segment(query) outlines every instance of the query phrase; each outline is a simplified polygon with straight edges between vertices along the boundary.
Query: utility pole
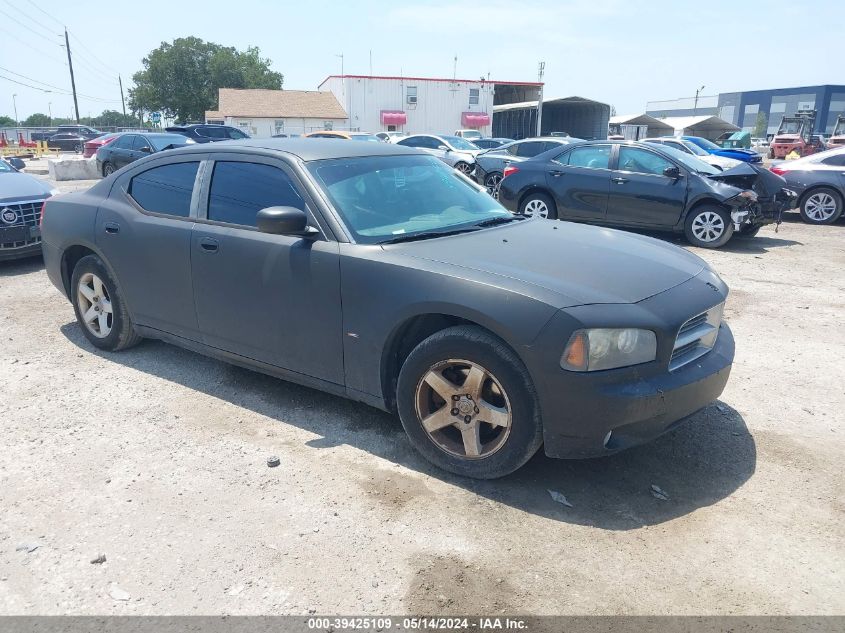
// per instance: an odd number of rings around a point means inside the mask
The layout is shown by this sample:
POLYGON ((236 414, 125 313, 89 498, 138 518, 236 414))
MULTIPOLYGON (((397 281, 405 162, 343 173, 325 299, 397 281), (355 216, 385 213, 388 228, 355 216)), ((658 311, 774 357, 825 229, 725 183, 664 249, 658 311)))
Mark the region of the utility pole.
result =
POLYGON ((540 83, 537 110, 537 123, 536 136, 542 136, 542 118, 543 96, 543 81, 545 62, 541 61, 538 68, 538 83, 540 83))
POLYGON ((71 52, 67 29, 65 28, 64 34, 65 38, 68 61, 74 102, 75 116, 77 124, 80 124, 80 119, 77 96, 73 69, 71 52))
POLYGON ((51 127, 52 125, 52 117, 51 102, 48 102, 49 122, 48 126, 51 127))
POLYGON ((18 127, 19 125, 18 115, 16 105, 16 99, 17 95, 16 93, 12 95, 14 112, 15 114, 15 127, 18 127))
POLYGON ((126 118, 126 111, 124 95, 121 76, 119 74, 118 79, 119 77, 119 82, 121 95, 122 107, 123 111, 124 125, 128 124, 127 123, 126 118))
POLYGON ((697 115, 697 106, 699 95, 704 90, 705 86, 703 85, 698 89, 696 91, 694 103, 694 116, 697 115))

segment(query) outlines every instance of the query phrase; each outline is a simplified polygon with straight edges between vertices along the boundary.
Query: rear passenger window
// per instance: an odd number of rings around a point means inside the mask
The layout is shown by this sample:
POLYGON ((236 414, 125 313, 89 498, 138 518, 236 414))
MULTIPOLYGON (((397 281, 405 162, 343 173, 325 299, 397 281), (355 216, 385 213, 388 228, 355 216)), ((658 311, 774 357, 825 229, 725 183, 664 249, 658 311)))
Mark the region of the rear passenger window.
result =
POLYGON ((216 221, 255 227, 257 212, 264 208, 276 206, 289 206, 304 210, 306 205, 287 174, 279 168, 263 164, 243 162, 215 162, 211 183, 208 207, 208 219, 216 221))
POLYGON ((132 178, 130 182, 129 195, 145 210, 151 212, 186 217, 190 215, 191 198, 194 184, 199 165, 197 161, 164 165, 148 170, 132 178))
POLYGON ((521 157, 533 157, 543 152, 545 148, 545 143, 537 141, 530 141, 528 142, 518 144, 517 155, 521 157))

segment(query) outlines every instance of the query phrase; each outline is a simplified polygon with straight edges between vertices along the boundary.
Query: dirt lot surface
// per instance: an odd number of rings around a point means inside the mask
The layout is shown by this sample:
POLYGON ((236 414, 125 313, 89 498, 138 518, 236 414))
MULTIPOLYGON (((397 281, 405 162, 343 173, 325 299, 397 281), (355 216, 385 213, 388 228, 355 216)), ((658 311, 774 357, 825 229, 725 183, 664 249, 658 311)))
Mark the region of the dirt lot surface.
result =
POLYGON ((81 334, 68 302, 49 284, 40 259, 0 265, 0 614, 438 613, 623 614, 842 614, 845 610, 845 545, 842 463, 845 452, 845 225, 811 227, 792 219, 776 231, 767 226, 755 240, 735 241, 719 252, 695 251, 713 264, 732 288, 726 312, 738 343, 733 375, 722 398, 673 433, 650 444, 609 458, 576 462, 555 461, 538 454, 521 472, 500 481, 476 482, 447 475, 428 465, 409 447, 397 419, 370 408, 244 370, 154 341, 116 355, 97 352, 81 334), (572 508, 552 500, 549 489, 565 495, 572 508), (282 465, 268 469, 269 455, 279 455, 282 465), (660 486, 669 499, 652 496, 651 485, 660 486))

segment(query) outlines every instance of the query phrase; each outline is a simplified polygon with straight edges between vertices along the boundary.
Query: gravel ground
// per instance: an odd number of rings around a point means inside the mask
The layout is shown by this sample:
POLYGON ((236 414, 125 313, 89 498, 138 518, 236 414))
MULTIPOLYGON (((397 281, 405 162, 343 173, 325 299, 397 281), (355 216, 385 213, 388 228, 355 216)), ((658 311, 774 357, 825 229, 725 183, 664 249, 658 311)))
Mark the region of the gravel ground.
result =
POLYGON ((733 289, 725 312, 738 341, 735 368, 723 398, 667 437, 610 458, 566 463, 538 455, 516 475, 494 482, 467 481, 435 470, 410 450, 397 419, 370 408, 260 375, 153 341, 119 354, 101 353, 89 345, 74 322, 72 308, 49 283, 38 259, 0 265, 0 614, 303 614, 312 613, 736 614, 843 614, 845 607, 842 456, 845 371, 845 225, 810 227, 792 218, 777 232, 767 226, 755 240, 736 241, 718 252, 695 251, 712 263, 733 289), (565 495, 572 508, 553 501, 549 489, 565 495), (268 469, 269 455, 279 455, 282 465, 268 469), (669 499, 653 497, 651 485, 659 486, 669 499))

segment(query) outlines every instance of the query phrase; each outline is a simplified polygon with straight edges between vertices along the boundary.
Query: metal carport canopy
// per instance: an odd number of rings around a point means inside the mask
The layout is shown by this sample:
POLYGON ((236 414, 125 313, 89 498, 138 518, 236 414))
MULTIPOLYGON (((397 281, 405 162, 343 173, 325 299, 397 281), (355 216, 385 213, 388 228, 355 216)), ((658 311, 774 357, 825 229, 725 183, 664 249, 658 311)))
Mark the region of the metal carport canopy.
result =
POLYGON ((698 136, 710 139, 715 139, 724 132, 741 130, 739 127, 716 116, 711 116, 704 115, 700 116, 670 117, 658 119, 662 122, 670 126, 674 129, 676 135, 681 135, 698 136))
MULTIPOLYGON (((573 137, 589 139, 596 138, 603 139, 607 137, 607 127, 610 114, 610 105, 578 96, 571 96, 563 98, 543 99, 542 135, 547 135, 553 132, 567 132, 573 137)), ((536 136, 536 119, 537 101, 530 101, 493 106, 493 136, 509 138, 524 138, 536 136)))
POLYGON ((638 115, 621 115, 610 117, 609 124, 632 125, 644 125, 648 127, 648 135, 651 137, 673 135, 675 131, 673 127, 667 124, 663 121, 646 114, 638 115))

